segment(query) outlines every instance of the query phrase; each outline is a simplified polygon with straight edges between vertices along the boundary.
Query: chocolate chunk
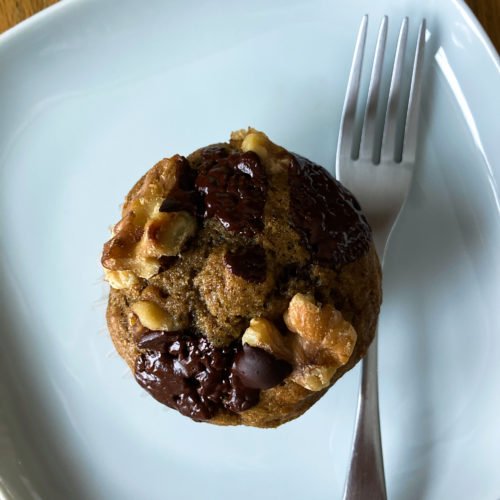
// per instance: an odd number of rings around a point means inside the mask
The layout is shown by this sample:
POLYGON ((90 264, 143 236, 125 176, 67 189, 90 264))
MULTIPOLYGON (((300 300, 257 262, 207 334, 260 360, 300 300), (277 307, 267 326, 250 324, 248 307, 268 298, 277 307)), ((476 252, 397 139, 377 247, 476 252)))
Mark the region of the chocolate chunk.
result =
POLYGON ((371 229, 358 203, 352 194, 329 174, 325 169, 298 155, 292 155, 289 171, 290 203, 290 216, 292 225, 300 236, 303 244, 311 253, 314 262, 325 267, 335 268, 356 260, 368 251, 371 239, 371 229))
POLYGON ((189 417, 196 421, 205 421, 210 419, 213 415, 208 402, 199 397, 194 388, 189 387, 189 390, 185 390, 176 400, 176 404, 177 408, 180 413, 189 417))
POLYGON ((216 217, 227 230, 246 236, 251 236, 262 231, 264 226, 263 214, 267 191, 267 177, 258 155, 251 151, 244 153, 229 153, 225 146, 216 145, 201 150, 201 162, 196 168, 192 168, 186 158, 179 156, 175 157, 177 163, 176 168, 175 183, 160 207, 160 212, 173 212, 185 210, 196 216, 205 218, 216 217))
POLYGON ((159 351, 164 353, 166 344, 172 341, 179 332, 152 331, 148 331, 145 335, 143 335, 137 343, 137 346, 141 349, 147 349, 159 351))
POLYGON ((233 373, 238 376, 242 383, 247 387, 257 389, 268 389, 276 386, 287 376, 291 373, 292 367, 287 361, 277 358, 262 349, 250 346, 245 344, 240 352, 235 357, 232 369, 233 373))
POLYGON ((177 333, 157 331, 146 334, 138 344, 140 348, 148 350, 137 358, 135 369, 135 376, 138 383, 160 402, 198 421, 210 420, 221 407, 234 412, 245 411, 259 402, 260 390, 248 387, 231 372, 234 358, 242 347, 235 345, 218 350, 204 338, 177 333))
POLYGON ((263 283, 266 278, 266 272, 267 268, 265 251, 262 247, 254 245, 246 248, 241 248, 234 252, 227 252, 224 256, 224 263, 233 274, 242 278, 251 283, 263 283))
POLYGON ((210 164, 214 165, 217 161, 223 158, 227 158, 229 156, 229 152, 227 148, 222 144, 215 144, 204 148, 201 151, 201 157, 204 164, 210 164))
POLYGON ((260 396, 260 389, 253 389, 246 387, 237 375, 233 372, 231 372, 229 379, 231 387, 229 394, 229 398, 225 401, 225 408, 236 413, 247 410, 254 406, 259 402, 260 396))
POLYGON ((227 230, 246 236, 251 236, 262 231, 264 226, 263 214, 267 191, 267 178, 259 157, 252 150, 245 153, 234 153, 224 157, 219 150, 210 149, 202 152, 202 160, 195 182, 196 189, 204 196, 204 218, 216 217, 227 230))

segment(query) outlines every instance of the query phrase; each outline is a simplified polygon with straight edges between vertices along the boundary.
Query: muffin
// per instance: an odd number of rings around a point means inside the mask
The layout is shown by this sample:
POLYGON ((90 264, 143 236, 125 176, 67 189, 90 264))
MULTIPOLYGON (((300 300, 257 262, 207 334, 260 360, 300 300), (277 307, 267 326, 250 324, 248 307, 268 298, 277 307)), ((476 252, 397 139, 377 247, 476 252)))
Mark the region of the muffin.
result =
POLYGON ((278 426, 301 415, 363 357, 374 336, 381 299, 381 271, 368 224, 355 197, 320 166, 271 142, 266 135, 251 128, 234 132, 229 142, 206 146, 185 157, 178 155, 161 160, 137 182, 126 197, 121 220, 114 226, 111 239, 104 245, 102 260, 106 278, 111 286, 106 321, 115 347, 131 369, 138 383, 158 401, 195 420, 221 425, 278 426))

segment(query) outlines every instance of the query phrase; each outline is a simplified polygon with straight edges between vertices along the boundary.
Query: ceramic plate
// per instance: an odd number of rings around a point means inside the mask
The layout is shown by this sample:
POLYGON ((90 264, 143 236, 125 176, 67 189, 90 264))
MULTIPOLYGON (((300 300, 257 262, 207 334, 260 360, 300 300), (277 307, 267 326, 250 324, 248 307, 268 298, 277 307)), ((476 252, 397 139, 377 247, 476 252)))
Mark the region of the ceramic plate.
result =
POLYGON ((383 309, 380 319, 380 386, 383 442, 389 496, 398 499, 496 499, 500 497, 500 399, 500 288, 500 249, 499 159, 500 73, 498 56, 467 8, 459 1, 354 0, 348 3, 319 0, 141 2, 129 0, 63 1, 0 36, 0 248, 1 252, 0 483, 3 498, 82 499, 182 499, 205 498, 269 499, 340 498, 350 451, 360 369, 350 372, 305 416, 276 430, 222 428, 193 422, 161 406, 141 390, 114 351, 104 321, 107 290, 99 265, 100 251, 126 191, 156 160, 228 138, 230 131, 250 125, 266 131, 273 140, 332 169, 344 91, 358 26, 364 12, 370 13, 370 52, 382 14, 390 15, 389 46, 393 46, 402 17, 409 15, 413 46, 420 18, 427 17, 424 100, 418 164, 409 200, 392 239, 386 262, 383 309))

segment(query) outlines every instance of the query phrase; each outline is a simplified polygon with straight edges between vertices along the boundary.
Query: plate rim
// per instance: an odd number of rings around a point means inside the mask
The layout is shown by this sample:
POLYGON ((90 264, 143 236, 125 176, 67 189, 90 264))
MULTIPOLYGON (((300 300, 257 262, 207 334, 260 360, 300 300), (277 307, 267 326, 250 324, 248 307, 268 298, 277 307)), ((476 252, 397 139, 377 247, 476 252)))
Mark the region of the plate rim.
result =
MULTIPOLYGON (((57 22, 56 16, 62 14, 70 15, 70 10, 91 3, 87 0, 61 0, 61 1, 46 8, 9 29, 0 35, 0 49, 9 49, 9 43, 22 43, 23 37, 27 37, 31 36, 36 28, 43 27, 43 23, 57 22)), ((485 49, 497 72, 500 78, 500 56, 488 35, 479 21, 464 0, 449 0, 449 5, 457 9, 458 12, 471 28, 485 49)), ((93 1, 93 5, 85 8, 95 9, 98 3, 93 1)))
MULTIPOLYGON (((69 9, 78 4, 88 4, 91 0, 59 0, 59 1, 37 12, 31 16, 23 20, 0 34, 0 47, 4 44, 9 42, 22 35, 24 32, 28 31, 38 24, 45 22, 50 22, 53 16, 61 11, 69 9)), ((449 4, 453 5, 462 15, 467 21, 483 44, 497 69, 500 73, 500 54, 495 47, 488 34, 472 10, 464 0, 448 0, 449 4)), ((110 0, 100 0, 104 2, 110 0)))

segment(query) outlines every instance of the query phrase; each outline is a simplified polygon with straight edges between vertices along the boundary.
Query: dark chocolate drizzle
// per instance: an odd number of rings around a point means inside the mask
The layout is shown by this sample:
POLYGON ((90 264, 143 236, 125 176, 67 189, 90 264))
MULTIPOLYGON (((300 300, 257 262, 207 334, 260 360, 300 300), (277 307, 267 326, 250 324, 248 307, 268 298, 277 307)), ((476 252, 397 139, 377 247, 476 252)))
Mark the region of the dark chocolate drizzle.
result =
POLYGON ((224 408, 232 412, 238 413, 249 409, 259 403, 260 389, 273 387, 281 382, 291 371, 290 365, 282 360, 275 360, 273 356, 262 350, 236 344, 220 349, 215 348, 208 340, 202 337, 189 336, 179 332, 149 331, 138 343, 138 347, 147 351, 137 358, 135 369, 135 378, 153 397, 162 403, 197 421, 205 421, 211 419, 219 409, 224 408))
POLYGON ((312 255, 313 262, 325 267, 336 268, 358 259, 368 251, 371 239, 371 229, 357 201, 351 193, 337 181, 322 167, 298 155, 292 155, 289 172, 290 202, 290 217, 292 225, 301 237, 302 243, 312 255))
POLYGON ((258 155, 251 151, 243 153, 229 153, 223 146, 211 146, 201 151, 201 162, 196 170, 191 168, 187 160, 178 163, 176 174, 176 183, 160 207, 160 211, 167 212, 186 210, 200 217, 207 218, 216 217, 227 230, 246 236, 251 236, 262 231, 264 226, 263 214, 267 191, 267 179, 265 171, 258 155))
POLYGON ((259 246, 256 245, 244 248, 243 247, 234 252, 227 252, 224 256, 224 263, 233 274, 242 278, 251 283, 262 283, 265 281, 267 268, 266 263, 266 257, 264 249, 259 246))

